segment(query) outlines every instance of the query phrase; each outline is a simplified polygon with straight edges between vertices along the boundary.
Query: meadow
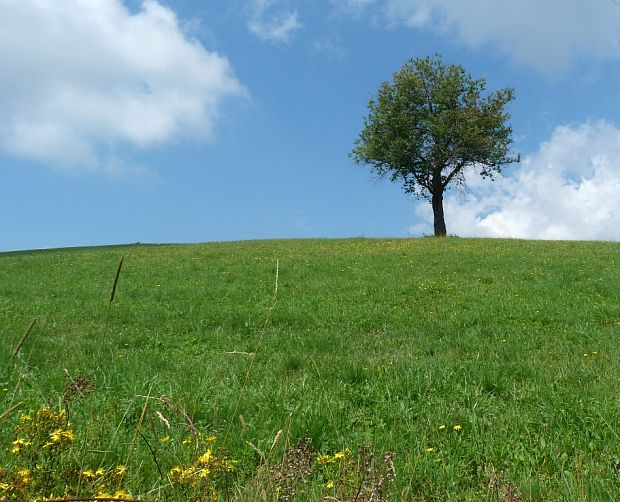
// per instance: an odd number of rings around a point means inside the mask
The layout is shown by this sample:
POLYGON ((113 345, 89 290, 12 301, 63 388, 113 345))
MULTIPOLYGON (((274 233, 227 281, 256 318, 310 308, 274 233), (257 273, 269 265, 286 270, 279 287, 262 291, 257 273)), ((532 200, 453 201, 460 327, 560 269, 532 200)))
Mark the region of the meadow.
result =
POLYGON ((194 245, 141 245, 0 253, 0 499, 27 501, 94 496, 149 501, 250 500, 499 500, 618 500, 620 483, 620 243, 556 242, 484 239, 426 238, 256 241, 194 245), (113 297, 111 289, 123 258, 113 297))

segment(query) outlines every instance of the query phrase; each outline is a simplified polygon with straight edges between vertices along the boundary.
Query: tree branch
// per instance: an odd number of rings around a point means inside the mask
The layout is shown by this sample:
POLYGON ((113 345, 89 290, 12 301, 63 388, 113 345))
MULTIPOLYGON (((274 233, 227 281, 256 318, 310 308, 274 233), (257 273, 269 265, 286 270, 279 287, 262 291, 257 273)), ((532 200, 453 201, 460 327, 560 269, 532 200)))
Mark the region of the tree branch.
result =
POLYGON ((457 165, 452 171, 446 178, 444 182, 442 182, 442 183, 444 190, 454 177, 457 174, 463 169, 465 165, 464 161, 457 163, 457 165))

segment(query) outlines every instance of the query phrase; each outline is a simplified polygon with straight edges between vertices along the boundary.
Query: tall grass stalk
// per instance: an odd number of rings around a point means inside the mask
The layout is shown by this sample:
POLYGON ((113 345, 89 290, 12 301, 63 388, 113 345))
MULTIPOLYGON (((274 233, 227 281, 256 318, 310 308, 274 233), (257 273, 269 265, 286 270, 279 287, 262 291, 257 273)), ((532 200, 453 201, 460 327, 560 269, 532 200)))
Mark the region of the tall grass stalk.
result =
POLYGON ((123 265, 124 257, 121 257, 121 258, 118 265, 112 287, 109 301, 110 305, 114 300, 116 291, 121 270, 123 265))
MULTIPOLYGON (((149 388, 148 394, 146 397, 138 423, 136 425, 136 429, 134 437, 128 449, 127 454, 125 461, 125 465, 129 465, 130 460, 132 453, 135 449, 135 445, 138 435, 141 435, 141 429, 146 413, 148 407, 151 394, 153 388, 149 388)), ((150 450, 150 444, 149 447, 150 450)))
POLYGON ((117 267, 116 272, 112 286, 109 299, 107 316, 106 317, 105 328, 107 331, 107 328, 110 316, 112 304, 114 300, 120 275, 124 260, 124 257, 121 257, 117 267))

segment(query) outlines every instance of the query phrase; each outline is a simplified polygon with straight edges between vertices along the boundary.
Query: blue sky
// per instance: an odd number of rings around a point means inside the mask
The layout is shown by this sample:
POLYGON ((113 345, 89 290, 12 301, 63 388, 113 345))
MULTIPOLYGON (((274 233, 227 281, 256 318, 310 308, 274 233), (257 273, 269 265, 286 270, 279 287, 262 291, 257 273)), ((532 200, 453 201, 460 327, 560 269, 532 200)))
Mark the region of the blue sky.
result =
POLYGON ((368 99, 407 59, 440 53, 445 62, 461 64, 475 77, 486 77, 489 91, 508 86, 516 88, 516 100, 511 106, 514 148, 524 159, 492 184, 469 176, 466 191, 452 190, 446 197, 446 224, 451 235, 556 239, 620 240, 620 6, 612 0, 549 0, 545 1, 447 0, 67 0, 60 2, 0 0, 0 251, 39 248, 141 242, 194 242, 293 237, 416 236, 433 233, 430 204, 405 195, 399 186, 373 176, 367 168, 355 166, 347 155, 362 127, 368 99))

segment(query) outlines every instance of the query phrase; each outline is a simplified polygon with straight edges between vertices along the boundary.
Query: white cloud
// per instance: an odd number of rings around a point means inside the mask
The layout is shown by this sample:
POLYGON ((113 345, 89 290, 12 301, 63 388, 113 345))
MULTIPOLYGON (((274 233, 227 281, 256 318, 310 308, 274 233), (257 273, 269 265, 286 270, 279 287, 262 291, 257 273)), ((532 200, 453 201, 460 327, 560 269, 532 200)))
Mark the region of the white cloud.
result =
POLYGON ((369 6, 376 3, 376 0, 331 0, 333 5, 339 10, 350 14, 359 15, 363 13, 369 6))
POLYGON ((39 0, 0 0, 0 68, 0 149, 4 152, 66 167, 118 170, 119 161, 114 152, 125 146, 147 147, 173 140, 181 135, 202 139, 210 139, 222 100, 229 96, 243 96, 246 91, 236 79, 228 62, 224 57, 206 50, 198 41, 188 39, 183 33, 174 12, 154 0, 145 0, 140 10, 132 14, 120 0, 64 0, 58 3, 39 0))
POLYGON ((293 32, 301 27, 297 11, 286 11, 272 12, 272 7, 277 4, 277 0, 253 0, 252 9, 252 15, 247 25, 249 30, 256 35, 259 39, 276 43, 289 43, 293 32))
POLYGON ((346 55, 346 51, 342 47, 342 46, 335 41, 328 39, 323 39, 314 41, 313 46, 314 51, 328 55, 338 59, 343 59, 346 55))
MULTIPOLYGON (((521 166, 512 169, 512 174, 500 177, 494 182, 471 176, 467 178, 468 193, 449 192, 445 200, 446 223, 449 233, 466 236, 511 237, 517 238, 587 240, 620 240, 620 129, 604 121, 576 126, 562 126, 557 128, 549 141, 542 144, 537 152, 523 161, 521 166)), ((415 211, 424 222, 409 229, 412 234, 432 233, 432 215, 430 204, 419 202, 415 211)))
POLYGON ((620 54, 620 7, 609 0, 594 2, 579 0, 532 0, 510 1, 484 0, 383 0, 382 7, 386 16, 392 23, 416 28, 425 27, 442 33, 470 47, 492 45, 508 55, 517 63, 532 66, 547 74, 565 70, 574 58, 617 58, 620 54))

